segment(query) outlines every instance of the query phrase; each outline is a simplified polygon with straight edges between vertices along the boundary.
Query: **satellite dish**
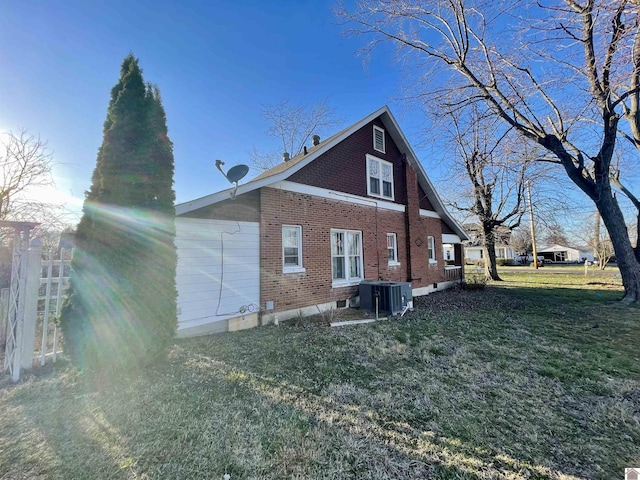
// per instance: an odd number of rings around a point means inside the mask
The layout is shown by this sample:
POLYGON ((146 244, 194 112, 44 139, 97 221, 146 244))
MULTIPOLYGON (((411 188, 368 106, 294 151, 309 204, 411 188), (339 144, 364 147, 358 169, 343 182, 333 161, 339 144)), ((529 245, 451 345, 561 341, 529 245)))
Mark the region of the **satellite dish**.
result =
POLYGON ((239 164, 229 169, 226 175, 227 179, 232 183, 236 183, 244 177, 246 176, 249 170, 248 166, 243 164, 239 164))
POLYGON ((236 195, 236 192, 238 188, 238 182, 247 174, 249 170, 248 166, 243 164, 237 165, 229 169, 229 171, 225 174, 221 167, 225 163, 221 160, 216 160, 215 163, 216 168, 225 176, 230 183, 235 183, 235 186, 230 196, 233 201, 236 195))

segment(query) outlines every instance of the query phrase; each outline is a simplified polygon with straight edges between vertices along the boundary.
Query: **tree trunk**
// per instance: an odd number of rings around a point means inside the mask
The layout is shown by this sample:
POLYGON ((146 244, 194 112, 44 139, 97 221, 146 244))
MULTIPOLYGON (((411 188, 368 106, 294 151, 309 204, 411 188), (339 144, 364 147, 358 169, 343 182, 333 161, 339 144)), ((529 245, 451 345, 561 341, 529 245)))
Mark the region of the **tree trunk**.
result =
POLYGON ((640 264, 640 212, 639 212, 636 218, 636 245, 634 249, 636 259, 640 264))
POLYGON ((485 252, 484 270, 486 278, 496 281, 502 281, 497 272, 497 267, 495 249, 495 237, 493 231, 486 231, 483 227, 483 245, 485 252))
POLYGON ((623 215, 615 198, 609 192, 609 195, 605 194, 594 200, 604 223, 608 231, 615 251, 617 262, 623 282, 625 293, 621 303, 627 304, 636 303, 640 300, 640 263, 637 259, 633 248, 630 241, 623 215))

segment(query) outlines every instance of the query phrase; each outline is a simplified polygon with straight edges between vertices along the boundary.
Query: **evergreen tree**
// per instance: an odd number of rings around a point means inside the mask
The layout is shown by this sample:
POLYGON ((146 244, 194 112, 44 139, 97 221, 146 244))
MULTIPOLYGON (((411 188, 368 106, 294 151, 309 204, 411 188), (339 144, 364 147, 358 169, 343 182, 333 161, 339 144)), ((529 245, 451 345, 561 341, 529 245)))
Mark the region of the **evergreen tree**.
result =
POLYGON ((172 142, 168 139, 165 113, 157 87, 145 83, 137 60, 131 53, 122 63, 120 81, 113 87, 106 120, 103 129, 103 142, 99 150, 90 190, 86 194, 82 217, 77 229, 68 300, 63 307, 61 318, 66 352, 80 368, 101 368, 136 367, 165 355, 176 330, 176 298, 175 273, 176 263, 173 178, 174 166, 172 142))

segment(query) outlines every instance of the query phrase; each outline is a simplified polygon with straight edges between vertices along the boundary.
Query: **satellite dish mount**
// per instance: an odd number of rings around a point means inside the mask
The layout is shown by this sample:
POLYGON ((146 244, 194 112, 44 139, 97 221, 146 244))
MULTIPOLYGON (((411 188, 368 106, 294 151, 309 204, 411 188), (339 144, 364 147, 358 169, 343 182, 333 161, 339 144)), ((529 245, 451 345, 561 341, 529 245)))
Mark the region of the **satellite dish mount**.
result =
POLYGON ((231 193, 230 197, 232 200, 235 199, 238 186, 238 182, 248 173, 249 169, 248 165, 241 164, 234 166, 229 169, 227 173, 224 172, 221 167, 224 163, 223 161, 218 159, 215 162, 216 167, 223 175, 229 182, 235 184, 233 191, 231 193))

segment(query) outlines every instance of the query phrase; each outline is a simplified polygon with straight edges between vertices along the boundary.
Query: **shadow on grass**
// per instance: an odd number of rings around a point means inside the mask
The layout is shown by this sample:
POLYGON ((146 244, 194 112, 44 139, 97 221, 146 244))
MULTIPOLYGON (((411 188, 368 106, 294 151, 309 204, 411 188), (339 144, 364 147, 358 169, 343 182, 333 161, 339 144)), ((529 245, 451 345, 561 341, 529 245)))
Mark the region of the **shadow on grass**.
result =
POLYGON ((94 478, 219 478, 230 472, 232 480, 248 478, 369 479, 611 478, 629 461, 640 458, 637 401, 640 389, 636 344, 640 332, 635 312, 610 306, 614 292, 556 287, 545 290, 503 285, 472 293, 459 291, 422 300, 420 310, 401 319, 340 329, 312 325, 271 327, 177 342, 168 368, 157 369, 132 381, 98 389, 82 382, 72 372, 59 368, 51 374, 0 390, 0 409, 7 413, 0 421, 1 477, 94 478))
POLYGON ((54 370, 49 366, 44 373, 38 370, 16 385, 5 385, 0 392, 0 402, 3 407, 3 415, 0 421, 0 451, 4 451, 0 469, 0 478, 81 478, 77 475, 96 478, 127 478, 122 466, 126 456, 126 443, 118 431, 113 429, 100 410, 92 402, 95 392, 80 391, 66 384, 67 377, 76 375, 65 368, 65 361, 60 361, 54 370))
MULTIPOLYGON (((316 476, 305 466, 298 471, 305 473, 305 478, 369 478, 373 479, 398 478, 426 478, 443 479, 456 478, 475 479, 498 478, 557 478, 558 473, 549 468, 518 460, 507 453, 477 446, 424 429, 417 428, 406 422, 397 420, 356 404, 342 401, 330 393, 323 395, 314 394, 299 386, 285 381, 258 375, 206 355, 201 354, 189 360, 190 368, 206 377, 213 371, 236 385, 234 389, 244 398, 253 395, 260 395, 268 402, 267 409, 284 406, 295 415, 301 415, 315 433, 307 431, 297 432, 307 438, 319 438, 338 449, 330 452, 324 444, 309 445, 314 452, 320 452, 324 458, 321 464, 332 460, 339 467, 340 475, 336 477, 327 476, 326 472, 318 471, 316 476)), ((312 455, 312 451, 298 452, 295 458, 305 464, 305 457, 312 455)), ((239 474, 250 474, 240 470, 239 474)))

